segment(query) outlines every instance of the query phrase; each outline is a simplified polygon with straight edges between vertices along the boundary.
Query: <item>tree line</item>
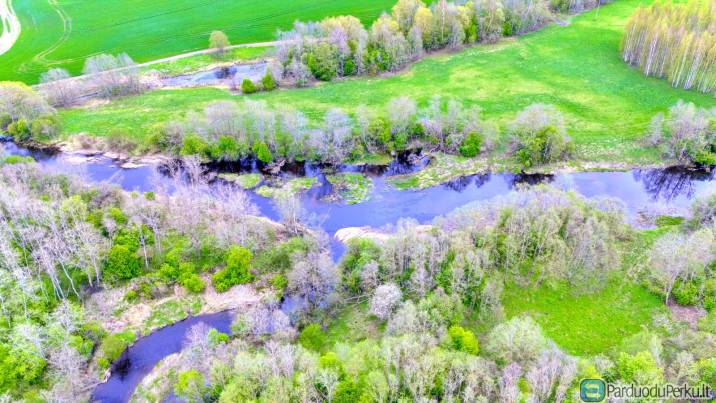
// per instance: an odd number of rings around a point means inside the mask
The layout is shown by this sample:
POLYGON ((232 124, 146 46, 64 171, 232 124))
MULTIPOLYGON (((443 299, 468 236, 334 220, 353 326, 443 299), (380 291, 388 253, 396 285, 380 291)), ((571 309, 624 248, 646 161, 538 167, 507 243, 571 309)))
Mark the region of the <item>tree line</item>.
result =
MULTIPOLYGON (((412 99, 404 96, 391 99, 380 112, 359 104, 352 116, 338 107, 326 111, 320 126, 312 125, 305 113, 289 108, 270 109, 264 102, 247 100, 242 105, 231 101, 217 101, 206 106, 202 114, 193 114, 185 122, 173 122, 157 128, 150 141, 157 151, 169 151, 174 154, 200 156, 220 161, 235 161, 252 156, 265 164, 278 160, 301 161, 309 160, 332 164, 354 161, 371 154, 380 153, 392 154, 423 149, 459 155, 472 158, 492 151, 501 140, 501 131, 495 123, 485 120, 479 106, 470 106, 456 100, 434 96, 423 109, 412 99)), ((518 165, 525 168, 566 160, 574 155, 574 146, 567 133, 563 115, 551 105, 535 104, 529 106, 519 113, 506 129, 510 141, 508 149, 518 165)))
POLYGON ((555 19, 555 12, 577 12, 597 6, 600 2, 593 0, 581 1, 506 0, 472 0, 462 3, 439 0, 428 6, 420 0, 399 0, 393 7, 390 13, 384 13, 368 28, 364 27, 358 19, 352 16, 329 17, 319 22, 296 22, 292 30, 280 34, 275 54, 279 63, 271 68, 274 78, 299 86, 307 85, 312 77, 327 82, 335 78, 395 71, 420 58, 426 53, 444 49, 455 49, 481 42, 494 42, 505 36, 519 35, 536 30, 555 19))
POLYGON ((630 18, 625 28, 622 43, 622 56, 624 61, 639 68, 646 76, 666 77, 674 87, 696 90, 709 93, 716 91, 716 3, 712 0, 691 0, 685 3, 678 3, 657 1, 648 6, 641 5, 630 18))

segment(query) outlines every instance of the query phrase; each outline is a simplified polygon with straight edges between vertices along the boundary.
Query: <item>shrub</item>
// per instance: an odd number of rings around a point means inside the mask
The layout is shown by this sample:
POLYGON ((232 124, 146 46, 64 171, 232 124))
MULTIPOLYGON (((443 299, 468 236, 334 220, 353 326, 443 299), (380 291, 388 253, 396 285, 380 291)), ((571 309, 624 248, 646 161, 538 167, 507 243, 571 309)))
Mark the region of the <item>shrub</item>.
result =
POLYGON ((136 335, 131 331, 124 331, 126 332, 117 333, 106 336, 103 340, 99 348, 98 361, 99 366, 104 369, 109 368, 110 364, 120 357, 120 356, 129 345, 135 341, 136 335))
POLYGON ((233 246, 228 250, 226 266, 212 276, 212 283, 218 292, 224 292, 236 285, 246 283, 252 281, 253 276, 249 271, 249 267, 252 257, 251 252, 246 248, 238 246, 233 246))
POLYGON ((509 130, 512 136, 512 151, 524 169, 537 165, 549 163, 565 159, 571 156, 574 151, 574 146, 567 135, 562 115, 551 105, 533 104, 521 111, 510 125, 509 130))
POLYGON ((210 345, 215 346, 219 344, 224 344, 228 342, 229 340, 229 335, 225 333, 223 333, 213 328, 211 329, 210 329, 207 335, 210 345))
POLYGON ((459 148, 460 154, 466 157, 476 157, 480 153, 482 141, 482 137, 479 133, 473 132, 469 132, 465 138, 459 148))
POLYGON ((184 156, 195 155, 203 155, 206 151, 207 147, 207 143, 203 138, 199 136, 194 134, 190 134, 183 139, 180 154, 184 156))
POLYGON ((627 382, 633 382, 642 385, 649 385, 657 383, 661 381, 663 377, 662 370, 658 365, 650 352, 643 351, 632 355, 622 352, 617 361, 617 367, 619 375, 622 381, 627 382))
POLYGON ((254 154, 258 160, 264 163, 270 163, 273 158, 271 152, 269 148, 263 141, 258 141, 253 144, 252 150, 254 154))
POLYGON ((102 271, 105 278, 112 282, 131 279, 139 275, 141 266, 139 261, 134 252, 124 245, 116 244, 110 250, 108 254, 107 260, 102 271))
POLYGON ((205 285, 202 279, 195 273, 183 273, 179 280, 179 283, 192 293, 201 293, 205 289, 205 285))
POLYGON ((256 86, 252 81, 248 79, 244 79, 241 84, 241 90, 243 94, 251 94, 257 92, 258 90, 256 86))
POLYGON ((264 91, 271 91, 275 89, 276 89, 276 83, 273 77, 270 73, 267 73, 262 79, 261 81, 262 87, 264 91))
POLYGON ((692 282, 678 282, 674 288, 672 293, 676 302, 680 305, 694 305, 698 304, 699 300, 699 290, 697 286, 692 282))
POLYGON ((301 332, 299 336, 299 343, 305 348, 316 351, 320 351, 323 347, 325 342, 323 332, 320 325, 316 323, 314 323, 306 326, 301 332))
POLYGON ((226 136, 220 136, 209 148, 209 154, 213 160, 235 161, 239 160, 247 151, 247 147, 245 143, 241 143, 232 137, 226 136))

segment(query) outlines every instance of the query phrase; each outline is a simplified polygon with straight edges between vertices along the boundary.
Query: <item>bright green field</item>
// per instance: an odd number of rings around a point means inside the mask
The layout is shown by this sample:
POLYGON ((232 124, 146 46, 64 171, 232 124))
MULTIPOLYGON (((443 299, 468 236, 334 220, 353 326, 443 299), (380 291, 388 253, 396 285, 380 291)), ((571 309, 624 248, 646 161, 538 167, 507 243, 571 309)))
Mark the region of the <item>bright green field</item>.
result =
POLYGON ((209 32, 219 29, 226 32, 232 43, 248 43, 274 40, 277 29, 289 29, 294 20, 317 20, 329 15, 352 14, 368 22, 394 5, 395 0, 278 0, 272 1, 250 0, 154 0, 150 1, 136 0, 13 0, 13 5, 21 23, 21 35, 12 49, 0 57, 0 80, 17 80, 33 83, 38 80, 39 74, 51 66, 67 67, 74 73, 79 72, 87 56, 102 52, 111 53, 127 52, 135 61, 143 62, 207 47, 209 32))
MULTIPOLYGON (((707 107, 716 106, 714 96, 672 88, 667 81, 646 77, 620 60, 619 48, 623 24, 641 0, 616 0, 616 2, 572 19, 568 26, 554 25, 516 40, 506 40, 496 45, 480 46, 456 54, 428 57, 401 74, 386 78, 356 79, 325 84, 305 89, 290 89, 255 95, 251 98, 264 100, 273 105, 291 105, 308 113, 313 118, 320 118, 326 109, 337 106, 352 112, 359 101, 380 108, 392 97, 403 95, 411 96, 424 104, 436 93, 457 98, 482 106, 486 118, 495 119, 503 126, 521 109, 534 102, 553 103, 566 115, 570 133, 577 144, 580 157, 592 161, 614 161, 630 163, 653 163, 659 159, 654 150, 643 149, 636 140, 643 135, 652 116, 682 99, 707 107)), ((118 128, 141 141, 151 124, 180 118, 189 110, 201 110, 210 100, 238 98, 223 90, 204 88, 153 92, 138 97, 121 100, 97 109, 80 109, 63 112, 66 134, 82 132, 103 136, 112 128, 118 128)))
POLYGON ((571 287, 565 284, 554 287, 543 286, 535 288, 511 285, 505 288, 502 301, 507 319, 524 313, 532 316, 542 327, 546 335, 571 354, 586 356, 607 352, 611 348, 617 346, 623 339, 636 333, 651 325, 655 312, 667 312, 660 298, 641 287, 623 279, 614 279, 602 290, 595 293, 575 295, 571 291, 571 287))

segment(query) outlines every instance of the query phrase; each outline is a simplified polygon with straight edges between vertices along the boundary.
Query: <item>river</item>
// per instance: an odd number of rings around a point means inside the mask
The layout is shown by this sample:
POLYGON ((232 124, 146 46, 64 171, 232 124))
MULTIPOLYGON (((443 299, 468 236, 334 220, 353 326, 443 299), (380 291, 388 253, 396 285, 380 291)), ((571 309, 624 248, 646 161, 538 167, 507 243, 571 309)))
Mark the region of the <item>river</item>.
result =
MULTIPOLYGON (((331 237, 340 228, 365 226, 378 227, 396 223, 400 218, 411 217, 422 223, 428 223, 437 217, 472 202, 488 200, 506 194, 521 184, 549 183, 558 188, 575 191, 587 197, 611 197, 622 201, 627 219, 635 221, 640 212, 657 209, 675 215, 686 215, 693 198, 716 190, 715 173, 687 170, 682 168, 640 169, 626 171, 565 173, 552 175, 526 175, 505 173, 472 175, 442 185, 420 190, 398 190, 387 184, 387 177, 418 169, 422 166, 395 161, 388 167, 343 166, 339 170, 363 172, 372 179, 374 186, 369 200, 353 205, 328 201, 325 196, 332 194, 332 186, 326 179, 321 168, 310 164, 301 165, 289 172, 282 172, 283 176, 315 176, 319 184, 299 196, 304 209, 317 217, 317 222, 331 237)), ((127 402, 140 380, 164 357, 180 350, 186 333, 190 326, 201 321, 224 332, 228 331, 231 317, 227 312, 193 317, 160 330, 142 338, 125 352, 113 366, 114 370, 106 383, 98 385, 93 394, 93 400, 104 402, 127 402)), ((32 155, 40 165, 58 172, 83 174, 91 181, 108 181, 117 184, 126 190, 151 191, 158 182, 170 183, 169 179, 157 173, 159 166, 149 165, 133 168, 123 168, 107 157, 88 157, 28 150, 7 141, 4 145, 5 154, 32 155)), ((248 193, 262 214, 272 219, 278 219, 278 214, 270 200, 253 192, 248 193)), ((344 245, 333 239, 331 246, 334 258, 338 259, 344 251, 344 245)), ((256 167, 249 164, 242 170, 256 172, 256 167)))

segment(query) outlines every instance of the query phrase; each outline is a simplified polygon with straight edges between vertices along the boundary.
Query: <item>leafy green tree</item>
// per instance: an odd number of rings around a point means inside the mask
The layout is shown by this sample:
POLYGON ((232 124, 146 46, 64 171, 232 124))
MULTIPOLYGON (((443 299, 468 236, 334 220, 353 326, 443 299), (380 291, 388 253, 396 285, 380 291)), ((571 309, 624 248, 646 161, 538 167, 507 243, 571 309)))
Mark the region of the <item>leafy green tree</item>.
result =
POLYGON ((320 351, 325 345, 323 330, 322 330, 320 324, 314 323, 306 326, 301 332, 299 336, 299 343, 305 348, 316 351, 320 351))
POLYGON ((657 363, 652 354, 646 351, 642 351, 633 355, 624 352, 620 353, 617 363, 618 374, 621 379, 626 382, 634 382, 643 385, 651 385, 663 381, 663 374, 662 370, 657 363))
POLYGON ((115 244, 110 250, 102 272, 104 277, 109 281, 113 282, 130 279, 139 275, 141 270, 141 263, 134 251, 130 250, 127 246, 119 244, 115 244))
POLYGON ((335 45, 326 42, 322 42, 311 49, 307 56, 307 64, 313 75, 316 79, 323 81, 329 81, 336 77, 338 68, 338 51, 335 45))
POLYGON ((204 377, 200 372, 194 369, 184 371, 179 373, 177 382, 175 385, 174 390, 175 394, 189 403, 203 403, 204 401, 205 390, 204 377))
POLYGON ((473 332, 456 325, 453 325, 448 330, 449 346, 453 349, 475 355, 479 354, 479 343, 473 332))
POLYGON ((5 344, 0 344, 0 385, 0 393, 9 393, 16 396, 20 394, 25 388, 39 383, 42 377, 46 364, 45 360, 37 355, 14 349, 5 344))
POLYGON ((253 275, 249 272, 249 268, 252 257, 251 252, 246 248, 239 246, 232 246, 227 253, 226 266, 221 270, 215 273, 212 277, 212 283, 218 292, 224 292, 235 285, 247 283, 253 280, 253 275))
POLYGON ((230 45, 229 40, 227 36, 224 32, 220 31, 214 31, 210 34, 209 43, 209 48, 215 49, 215 55, 218 57, 224 57, 226 48, 230 45))

